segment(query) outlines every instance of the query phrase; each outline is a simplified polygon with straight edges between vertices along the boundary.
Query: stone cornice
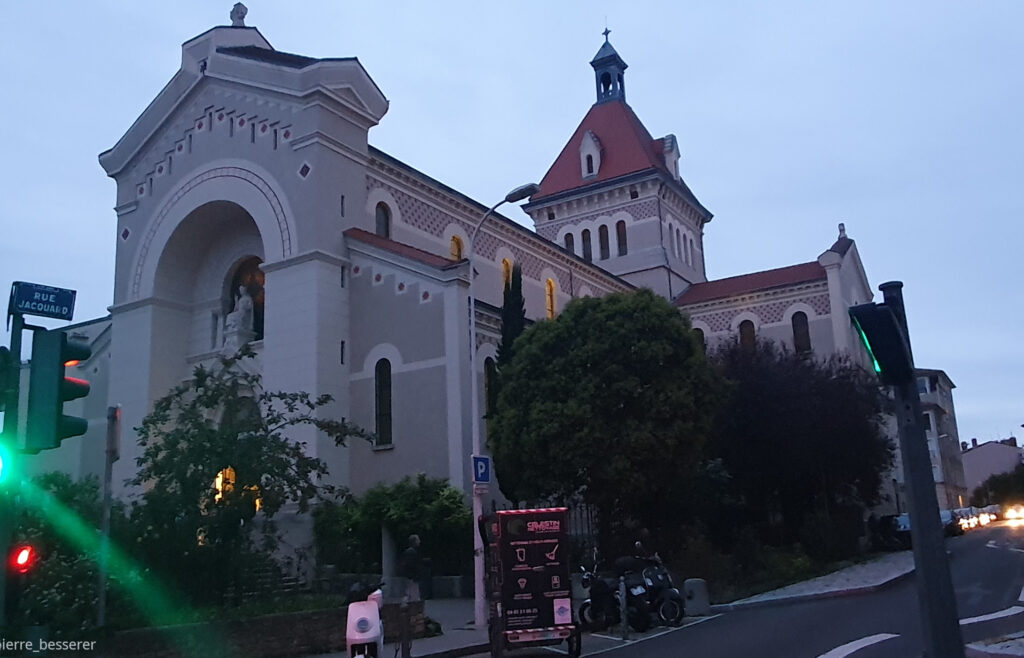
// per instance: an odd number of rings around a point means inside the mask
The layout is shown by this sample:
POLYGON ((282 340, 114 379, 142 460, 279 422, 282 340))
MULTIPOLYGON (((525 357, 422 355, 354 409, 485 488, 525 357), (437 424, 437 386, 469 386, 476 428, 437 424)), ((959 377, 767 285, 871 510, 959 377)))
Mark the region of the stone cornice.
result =
POLYGON ((350 263, 349 259, 322 251, 318 250, 310 250, 285 259, 269 263, 263 263, 260 267, 265 273, 269 273, 295 265, 313 261, 318 261, 334 265, 340 268, 346 266, 350 263))
POLYGON ((795 297, 805 296, 810 293, 828 293, 828 287, 826 279, 812 282, 752 292, 698 303, 690 305, 682 305, 678 307, 691 315, 698 313, 704 313, 725 310, 731 308, 739 308, 746 309, 754 305, 775 301, 789 297, 795 297))

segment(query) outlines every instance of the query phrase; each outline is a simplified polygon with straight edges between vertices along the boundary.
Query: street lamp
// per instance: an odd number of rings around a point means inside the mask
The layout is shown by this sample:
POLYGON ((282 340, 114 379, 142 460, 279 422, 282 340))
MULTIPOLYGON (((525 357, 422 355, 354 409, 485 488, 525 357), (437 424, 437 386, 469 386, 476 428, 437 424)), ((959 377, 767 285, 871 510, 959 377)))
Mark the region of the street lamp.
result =
MULTIPOLYGON (((540 189, 537 184, 532 183, 517 187, 509 192, 504 199, 488 209, 475 226, 468 242, 469 248, 467 258, 469 266, 469 319, 470 333, 471 411, 472 455, 481 454, 481 447, 479 423, 480 418, 478 398, 478 381, 476 363, 476 334, 473 257, 475 253, 475 241, 480 229, 489 216, 502 204, 518 202, 536 193, 540 189)), ((477 529, 477 521, 482 513, 482 497, 474 485, 473 500, 473 519, 475 594, 474 616, 476 628, 482 628, 486 622, 486 609, 484 581, 483 541, 477 529)))

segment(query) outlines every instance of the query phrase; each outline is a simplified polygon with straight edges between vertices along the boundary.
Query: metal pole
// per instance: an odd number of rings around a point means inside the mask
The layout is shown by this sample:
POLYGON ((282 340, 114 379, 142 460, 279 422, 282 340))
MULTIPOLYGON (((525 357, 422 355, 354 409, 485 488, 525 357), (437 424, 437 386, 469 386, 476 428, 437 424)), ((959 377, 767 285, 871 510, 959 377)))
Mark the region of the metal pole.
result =
POLYGON ((119 458, 120 431, 120 405, 108 407, 107 413, 107 437, 101 523, 101 530, 98 573, 98 590, 97 623, 98 627, 105 627, 105 622, 107 567, 109 544, 110 518, 112 501, 111 490, 112 470, 113 462, 119 458))
MULTIPOLYGON (((468 287, 469 303, 469 359, 471 391, 471 423, 472 455, 480 455, 481 445, 479 423, 480 419, 477 386, 478 382, 475 356, 477 336, 475 316, 474 276, 473 259, 475 252, 475 241, 483 224, 496 208, 506 202, 502 200, 489 209, 475 226, 469 240, 469 252, 467 256, 469 267, 469 283, 468 287)), ((482 535, 473 527, 474 547, 474 580, 475 584, 474 611, 475 628, 483 628, 487 621, 486 598, 485 593, 483 552, 484 548, 482 535)), ((482 498, 475 485, 472 499, 473 507, 473 519, 478 522, 482 514, 482 498)))
POLYGON ((624 576, 619 576, 619 600, 621 627, 621 639, 625 641, 629 639, 629 635, 627 597, 627 593, 624 576))
MULTIPOLYGON (((904 478, 908 488, 908 499, 919 602, 926 653, 929 658, 965 658, 954 591, 949 568, 927 441, 921 421, 922 413, 916 381, 912 376, 911 381, 894 386, 900 446, 903 457, 904 478)), ((884 303, 892 309, 904 332, 913 373, 913 362, 900 282, 890 282, 879 287, 884 296, 884 303)))
MULTIPOLYGON (((4 408, 4 416, 2 442, 7 460, 12 460, 14 455, 18 450, 18 435, 23 317, 21 313, 12 312, 13 319, 10 340, 10 362, 8 374, 8 387, 4 408)), ((11 538, 14 530, 16 498, 12 493, 11 486, 5 482, 0 489, 0 559, 6 560, 11 548, 11 538)), ((0 569, 0 625, 6 626, 6 608, 7 570, 4 564, 0 569)), ((21 473, 9 473, 5 479, 20 478, 21 473)), ((0 468, 14 469, 16 465, 8 463, 0 466, 0 468)))

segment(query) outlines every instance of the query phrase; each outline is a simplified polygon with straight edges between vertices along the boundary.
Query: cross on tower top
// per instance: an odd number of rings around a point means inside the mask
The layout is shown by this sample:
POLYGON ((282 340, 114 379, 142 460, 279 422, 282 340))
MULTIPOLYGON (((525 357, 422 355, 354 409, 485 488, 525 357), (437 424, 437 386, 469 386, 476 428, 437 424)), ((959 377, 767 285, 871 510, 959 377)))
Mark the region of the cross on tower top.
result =
POLYGON ((606 26, 605 30, 601 33, 605 36, 605 41, 608 42, 608 35, 610 34, 611 30, 606 26))

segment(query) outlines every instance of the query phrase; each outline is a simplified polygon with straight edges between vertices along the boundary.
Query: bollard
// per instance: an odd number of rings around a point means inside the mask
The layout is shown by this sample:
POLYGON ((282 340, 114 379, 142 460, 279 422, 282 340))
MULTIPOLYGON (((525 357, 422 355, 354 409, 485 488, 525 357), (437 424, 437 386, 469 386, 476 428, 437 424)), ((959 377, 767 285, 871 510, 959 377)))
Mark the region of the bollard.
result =
POLYGON ((702 579, 692 578, 684 581, 684 587, 685 609, 687 616, 706 616, 710 614, 710 605, 706 582, 702 579))
POLYGON ((402 658, 411 658, 411 647, 410 630, 411 622, 408 601, 408 597, 404 597, 400 607, 401 627, 400 633, 401 649, 402 658))
POLYGON ((625 641, 629 639, 627 606, 626 599, 626 588, 624 576, 620 576, 619 589, 620 614, 621 620, 621 630, 622 640, 625 641))

